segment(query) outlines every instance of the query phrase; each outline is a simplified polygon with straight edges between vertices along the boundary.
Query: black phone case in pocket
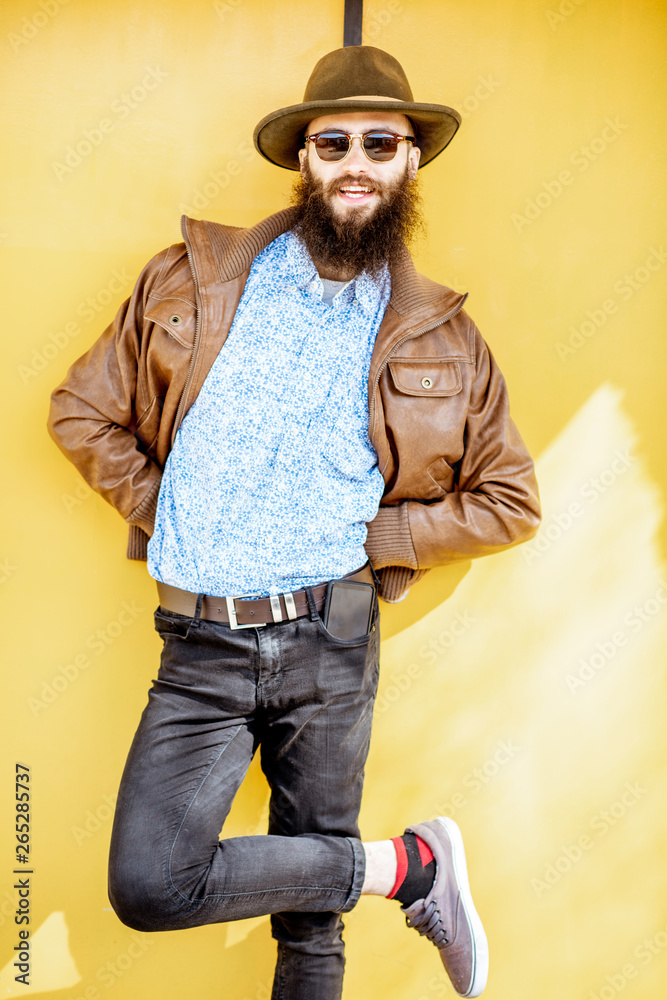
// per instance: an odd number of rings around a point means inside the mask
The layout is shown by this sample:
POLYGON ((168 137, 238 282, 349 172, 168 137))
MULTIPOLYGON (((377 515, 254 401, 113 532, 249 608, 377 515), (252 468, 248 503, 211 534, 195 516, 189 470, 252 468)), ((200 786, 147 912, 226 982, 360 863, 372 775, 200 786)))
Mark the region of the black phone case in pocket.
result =
POLYGON ((367 583, 338 580, 330 583, 327 592, 322 620, 325 627, 334 637, 345 640, 359 638, 370 633, 375 591, 373 585, 367 583))

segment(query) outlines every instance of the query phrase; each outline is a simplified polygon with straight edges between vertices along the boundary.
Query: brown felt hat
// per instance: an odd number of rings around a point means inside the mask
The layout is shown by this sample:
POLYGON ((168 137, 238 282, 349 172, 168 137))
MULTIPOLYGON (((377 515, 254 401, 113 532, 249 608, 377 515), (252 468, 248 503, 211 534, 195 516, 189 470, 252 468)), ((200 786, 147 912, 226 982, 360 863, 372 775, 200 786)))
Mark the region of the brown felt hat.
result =
POLYGON ((302 103, 277 110, 264 117, 254 129, 254 143, 260 154, 276 165, 294 170, 299 170, 298 150, 303 147, 304 131, 309 122, 315 118, 341 111, 385 111, 403 114, 409 117, 417 130, 417 144, 421 150, 420 167, 434 159, 449 143, 460 125, 461 118, 457 111, 444 105, 415 102, 405 73, 399 62, 387 52, 371 46, 349 46, 329 52, 318 61, 307 83, 302 103))

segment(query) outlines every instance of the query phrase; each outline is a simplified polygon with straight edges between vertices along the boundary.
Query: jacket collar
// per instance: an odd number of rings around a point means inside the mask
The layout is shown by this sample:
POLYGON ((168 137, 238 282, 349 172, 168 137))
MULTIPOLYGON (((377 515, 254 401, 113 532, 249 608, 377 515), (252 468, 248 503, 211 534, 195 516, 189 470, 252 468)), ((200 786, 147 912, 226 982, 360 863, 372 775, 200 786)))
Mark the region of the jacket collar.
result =
POLYGON ((291 228, 295 212, 292 207, 277 213, 248 228, 231 227, 208 221, 192 219, 185 215, 181 216, 181 227, 185 241, 191 251, 195 267, 204 266, 198 277, 204 277, 207 283, 216 279, 223 282, 230 281, 247 272, 254 258, 276 237, 291 228), (210 264, 215 266, 215 273, 210 273, 210 264))
MULTIPOLYGON (((254 258, 275 238, 293 226, 297 210, 290 206, 262 220, 254 226, 242 229, 204 220, 196 220, 183 215, 181 219, 181 227, 186 244, 190 249, 200 285, 206 285, 234 280, 248 271, 254 258)), ((429 279, 417 271, 408 250, 404 247, 404 252, 391 269, 391 297, 387 308, 395 313, 400 326, 415 329, 432 320, 436 324, 455 314, 462 306, 467 296, 429 279)))

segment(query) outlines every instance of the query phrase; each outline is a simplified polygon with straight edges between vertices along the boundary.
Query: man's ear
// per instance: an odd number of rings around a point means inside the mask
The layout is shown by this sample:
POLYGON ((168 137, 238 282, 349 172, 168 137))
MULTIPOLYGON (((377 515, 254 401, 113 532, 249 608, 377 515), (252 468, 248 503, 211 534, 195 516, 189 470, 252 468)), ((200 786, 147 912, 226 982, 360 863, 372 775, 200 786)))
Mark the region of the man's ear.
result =
POLYGON ((301 175, 303 176, 304 170, 304 165, 306 161, 307 156, 307 152, 306 148, 301 148, 298 152, 300 167, 299 167, 301 175))
POLYGON ((419 148, 413 146, 408 157, 408 177, 410 181, 414 180, 417 174, 421 152, 419 148))

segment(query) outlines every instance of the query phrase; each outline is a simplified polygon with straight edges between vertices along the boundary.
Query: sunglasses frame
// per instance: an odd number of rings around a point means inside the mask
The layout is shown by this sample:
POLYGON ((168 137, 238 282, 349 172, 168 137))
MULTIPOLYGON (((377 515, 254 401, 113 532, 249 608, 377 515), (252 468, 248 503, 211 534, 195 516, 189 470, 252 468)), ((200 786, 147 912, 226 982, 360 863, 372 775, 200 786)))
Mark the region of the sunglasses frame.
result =
POLYGON ((387 129, 372 129, 363 134, 355 133, 347 133, 344 129, 331 128, 312 135, 305 136, 305 143, 310 141, 314 143, 320 136, 330 134, 339 134, 348 138, 348 148, 344 156, 339 159, 329 160, 322 158, 315 144, 315 150, 318 157, 322 162, 329 163, 339 163, 344 161, 350 153, 352 149, 352 140, 356 138, 360 139, 361 149, 368 160, 373 163, 385 163, 390 162, 395 158, 398 148, 394 153, 390 159, 378 160, 371 157, 365 148, 364 143, 364 139, 368 136, 376 134, 390 136, 399 141, 406 141, 414 143, 416 137, 399 135, 387 129))

